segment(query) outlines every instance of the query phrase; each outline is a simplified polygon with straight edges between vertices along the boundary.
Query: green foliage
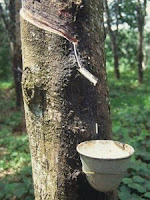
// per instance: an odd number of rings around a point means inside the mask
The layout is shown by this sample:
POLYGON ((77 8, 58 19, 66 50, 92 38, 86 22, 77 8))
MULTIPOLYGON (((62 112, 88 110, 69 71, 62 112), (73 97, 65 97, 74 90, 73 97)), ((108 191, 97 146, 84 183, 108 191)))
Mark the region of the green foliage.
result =
POLYGON ((30 154, 28 145, 28 140, 27 135, 22 133, 22 112, 15 110, 15 100, 14 95, 15 97, 14 89, 12 89, 12 83, 0 82, 0 108, 1 112, 0 119, 1 124, 0 127, 0 199, 7 200, 12 200, 10 199, 19 200, 34 200, 34 195, 32 181, 32 173, 30 159, 30 154))
MULTIPOLYGON (((121 72, 124 71, 132 69, 130 70, 132 70, 137 68, 137 47, 137 33, 132 29, 121 29, 118 34, 118 44, 119 64, 119 68, 121 72)), ((113 62, 113 57, 111 49, 111 45, 109 36, 107 36, 105 45, 107 61, 107 69, 114 71, 113 62)))
POLYGON ((124 23, 129 24, 127 25, 131 27, 129 28, 136 28, 137 26, 137 18, 136 14, 137 2, 136 0, 132 0, 128 1, 121 1, 120 6, 120 23, 122 24, 124 23))
POLYGON ((21 129, 22 117, 22 113, 20 111, 16 110, 15 105, 15 91, 14 91, 12 82, 6 82, 2 81, 4 82, 0 82, 0 100, 1 98, 0 105, 0 109, 2 114, 0 116, 0 121, 2 125, 1 128, 2 129, 6 127, 13 129, 15 129, 20 126, 21 129))
POLYGON ((6 80, 10 79, 11 73, 11 64, 10 62, 11 58, 10 53, 10 47, 7 35, 5 29, 4 31, 4 27, 1 21, 1 18, 0 20, 0 79, 6 80))
POLYGON ((119 31, 119 52, 120 64, 126 72, 127 69, 128 71, 127 67, 132 70, 136 68, 137 66, 137 61, 136 63, 137 57, 137 42, 138 38, 137 37, 137 33, 132 29, 123 29, 119 31))
POLYGON ((149 57, 150 53, 150 32, 145 32, 144 48, 144 59, 146 66, 150 66, 150 61, 149 57))
POLYGON ((131 145, 135 148, 135 153, 131 160, 129 168, 128 173, 123 180, 120 186, 119 191, 119 196, 120 200, 142 200, 150 198, 150 136, 150 96, 149 98, 150 91, 149 68, 145 72, 145 77, 144 84, 140 85, 136 79, 136 73, 130 70, 122 73, 122 79, 118 81, 114 81, 113 73, 109 71, 108 78, 110 89, 111 105, 111 109, 113 124, 114 139, 127 143, 131 145))
POLYGON ((135 28, 137 27, 136 10, 137 6, 137 2, 136 0, 124 1, 118 0, 116 1, 117 0, 108 2, 109 6, 109 10, 111 19, 112 25, 116 25, 118 22, 118 25, 126 24, 127 25, 131 28, 135 28))
MULTIPOLYGON (((121 72, 124 71, 131 69, 131 70, 136 69, 138 68, 137 57, 138 52, 139 36, 137 18, 139 11, 137 11, 138 5, 138 0, 124 1, 117 0, 119 1, 108 1, 109 5, 109 9, 111 18, 111 27, 115 36, 116 36, 117 40, 118 51, 119 61, 119 68, 121 72), (118 30, 117 28, 116 24, 117 26, 118 24, 118 30)), ((147 27, 147 31, 145 28, 144 31, 144 42, 143 49, 144 59, 144 63, 143 63, 147 68, 150 64, 149 53, 150 55, 150 33, 147 27)), ((111 48, 111 44, 109 36, 107 36, 106 41, 106 46, 105 44, 106 50, 107 63, 107 67, 109 70, 113 70, 113 56, 111 48)), ((141 1, 141 15, 145 15, 144 2, 145 1, 141 1)), ((149 24, 149 19, 147 18, 145 23, 149 24)), ((147 4, 147 8, 149 6, 148 2, 147 4)))
POLYGON ((21 171, 15 174, 7 176, 0 181, 0 191, 1 191, 0 195, 0 199, 6 200, 13 199, 19 200, 22 199, 28 199, 32 200, 34 199, 34 195, 31 178, 32 177, 32 173, 31 168, 29 165, 28 167, 24 167, 21 171))

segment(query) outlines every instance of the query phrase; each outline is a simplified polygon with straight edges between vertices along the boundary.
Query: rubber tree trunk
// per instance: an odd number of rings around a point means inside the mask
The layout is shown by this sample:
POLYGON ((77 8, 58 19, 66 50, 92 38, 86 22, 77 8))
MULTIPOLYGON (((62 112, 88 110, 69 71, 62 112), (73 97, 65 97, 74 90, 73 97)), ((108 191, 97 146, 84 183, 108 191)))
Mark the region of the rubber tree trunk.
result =
POLYGON ((14 81, 16 94, 16 106, 17 108, 21 108, 22 104, 22 90, 21 86, 22 66, 22 57, 21 48, 20 31, 20 14, 19 14, 21 6, 21 1, 19 0, 10 0, 10 5, 9 9, 10 15, 10 26, 9 28, 10 32, 10 36, 12 55, 12 69, 14 77, 14 81))
POLYGON ((70 18, 74 27, 79 41, 78 48, 78 52, 84 66, 96 76, 99 80, 98 84, 95 86, 89 82, 86 78, 77 71, 77 66, 73 48, 73 44, 57 34, 44 31, 31 24, 22 18, 21 29, 23 57, 23 78, 22 82, 25 110, 27 130, 29 135, 30 147, 32 159, 33 178, 34 182, 35 196, 35 200, 99 200, 112 200, 116 199, 114 192, 108 193, 99 193, 90 187, 81 171, 81 163, 76 148, 77 144, 85 140, 98 139, 111 139, 111 124, 109 106, 109 100, 106 79, 104 51, 104 41, 103 10, 103 5, 102 0, 70 1, 72 0, 65 1, 65 3, 60 0, 55 1, 49 0, 44 0, 40 2, 28 0, 25 5, 29 8, 38 6, 39 13, 42 8, 46 8, 49 13, 51 9, 60 7, 53 13, 62 13, 68 16, 64 10, 64 5, 70 11, 70 16, 75 7, 77 8, 74 18, 70 18), (96 122, 98 125, 98 134, 96 134, 95 128, 96 122))

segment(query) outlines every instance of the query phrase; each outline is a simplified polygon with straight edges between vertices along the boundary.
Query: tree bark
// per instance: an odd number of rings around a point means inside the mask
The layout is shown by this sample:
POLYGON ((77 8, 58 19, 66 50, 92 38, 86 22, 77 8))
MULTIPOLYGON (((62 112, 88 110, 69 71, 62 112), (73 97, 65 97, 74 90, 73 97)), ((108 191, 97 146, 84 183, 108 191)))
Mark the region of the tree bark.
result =
POLYGON ((85 177, 81 172, 81 163, 76 148, 77 144, 85 140, 98 139, 111 139, 111 123, 109 107, 109 101, 105 67, 104 46, 103 5, 102 1, 92 0, 81 1, 77 0, 58 1, 46 0, 40 1, 24 0, 22 5, 29 9, 34 10, 40 15, 45 16, 44 8, 50 17, 49 22, 58 22, 54 25, 58 30, 61 19, 65 21, 68 16, 70 21, 62 25, 62 31, 66 31, 65 35, 70 35, 71 38, 75 33, 79 41, 78 48, 78 53, 83 65, 99 79, 98 85, 94 86, 83 76, 77 70, 77 66, 73 48, 73 44, 57 34, 44 31, 31 24, 22 18, 21 23, 22 46, 23 56, 23 78, 22 83, 25 111, 27 129, 29 136, 31 154, 35 195, 36 200, 103 200, 112 200, 117 199, 115 192, 105 193, 100 193, 91 188, 87 182, 85 177), (97 122, 99 130, 97 135, 95 129, 97 122), (51 11, 52 8, 56 9, 52 15, 51 11), (61 10, 61 15, 57 15, 61 10))
MULTIPOLYGON (((107 0, 103 1, 105 2, 105 8, 107 21, 108 31, 110 38, 113 55, 114 63, 114 70, 116 79, 120 79, 119 63, 118 48, 117 40, 118 34, 118 19, 116 19, 117 30, 115 32, 112 30, 111 23, 111 18, 109 9, 108 5, 107 0)), ((116 17, 118 16, 117 14, 116 17)))

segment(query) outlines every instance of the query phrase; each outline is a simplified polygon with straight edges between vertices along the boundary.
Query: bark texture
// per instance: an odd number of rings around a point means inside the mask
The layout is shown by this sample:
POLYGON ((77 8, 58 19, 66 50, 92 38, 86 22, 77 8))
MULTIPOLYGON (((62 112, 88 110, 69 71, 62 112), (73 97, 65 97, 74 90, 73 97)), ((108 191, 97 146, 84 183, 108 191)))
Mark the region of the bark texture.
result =
MULTIPOLYGON (((57 34, 46 32, 29 23, 23 19, 21 28, 23 57, 23 79, 22 83, 24 100, 27 129, 29 136, 33 173, 35 196, 35 200, 111 200, 117 199, 115 193, 99 193, 90 187, 81 171, 81 163, 76 148, 77 144, 85 140, 98 139, 111 139, 111 124, 109 106, 109 100, 106 79, 104 51, 104 44, 103 9, 103 5, 102 1, 93 0, 79 1, 44 0, 42 1, 24 1, 30 7, 38 5, 39 9, 49 4, 52 6, 70 10, 74 6, 78 8, 76 14, 70 13, 72 15, 76 15, 72 19, 72 27, 76 30, 73 34, 75 33, 79 41, 78 50, 83 65, 97 77, 99 78, 99 84, 95 87, 77 71, 77 66, 73 50, 73 44, 57 34), (98 135, 95 132, 95 126, 97 122, 99 129, 98 135), (65 8, 63 7, 65 1, 65 8)), ((68 30, 69 26, 64 30, 68 30)), ((66 22, 65 26, 69 25, 66 22)))

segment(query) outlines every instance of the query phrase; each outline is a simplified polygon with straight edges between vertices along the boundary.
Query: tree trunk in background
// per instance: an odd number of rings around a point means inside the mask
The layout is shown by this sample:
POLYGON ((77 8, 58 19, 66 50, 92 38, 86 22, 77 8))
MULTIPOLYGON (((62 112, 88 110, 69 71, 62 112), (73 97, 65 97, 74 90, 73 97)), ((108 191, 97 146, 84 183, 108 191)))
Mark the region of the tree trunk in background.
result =
MULTIPOLYGON (((117 39, 118 41, 118 24, 117 25, 117 30, 115 32, 112 30, 111 23, 111 18, 110 14, 107 0, 103 1, 105 2, 105 7, 107 22, 108 30, 110 38, 112 50, 114 61, 114 69, 115 75, 117 79, 120 79, 119 62, 118 49, 117 39)), ((117 24, 118 22, 118 21, 117 19, 117 24)))
POLYGON ((139 44, 138 51, 138 56, 137 54, 138 58, 138 79, 139 83, 142 83, 143 81, 143 57, 144 59, 143 54, 143 39, 144 41, 143 35, 143 31, 139 32, 139 42, 138 46, 139 44))
POLYGON ((5 29, 6 32, 8 36, 9 41, 10 39, 9 26, 9 22, 5 15, 5 13, 1 2, 0 5, 0 17, 3 21, 3 22, 5 29))
MULTIPOLYGON (((87 182, 85 176, 81 173, 77 174, 81 169, 81 163, 76 148, 77 144, 85 140, 98 139, 111 139, 111 124, 109 106, 109 100, 106 79, 104 51, 104 39, 103 14, 103 1, 91 0, 82 1, 76 0, 67 0, 65 3, 60 0, 55 1, 49 0, 37 1, 27 0, 25 3, 28 8, 34 7, 35 10, 38 6, 38 12, 45 7, 50 14, 51 8, 60 8, 54 13, 65 13, 63 5, 69 10, 72 11, 77 6, 75 23, 71 17, 73 26, 75 26, 79 41, 78 50, 80 53, 80 57, 84 62, 85 66, 99 79, 98 85, 94 86, 84 77, 77 71, 76 61, 74 55, 72 43, 60 36, 54 33, 49 33, 37 27, 22 19, 21 29, 23 57, 23 91, 27 130, 29 135, 30 147, 32 159, 33 176, 35 193, 35 200, 113 200, 117 198, 114 192, 108 193, 100 193, 91 188, 87 182), (97 122, 99 130, 98 134, 95 133, 95 126, 97 122)), ((74 15, 70 11, 69 15, 74 15)))
POLYGON ((116 79, 120 79, 119 63, 118 50, 118 46, 116 37, 113 33, 113 35, 111 35, 110 39, 111 37, 111 42, 113 54, 114 60, 114 67, 115 75, 116 79))
POLYGON ((147 0, 144 0, 144 4, 143 2, 142 4, 140 0, 138 0, 137 11, 137 15, 138 31, 139 37, 138 44, 139 42, 138 47, 138 52, 137 56, 138 64, 138 78, 140 84, 141 82, 142 84, 144 75, 143 72, 143 63, 144 57, 143 50, 144 34, 144 28, 145 20, 146 12, 146 8, 147 0))
POLYGON ((16 95, 16 105, 19 109, 22 105, 22 92, 21 85, 22 67, 22 59, 20 35, 20 14, 19 14, 21 6, 21 1, 19 0, 10 0, 10 6, 9 10, 10 14, 10 25, 9 29, 11 33, 10 34, 11 36, 10 40, 12 44, 11 43, 12 49, 12 68, 14 76, 14 80, 16 95))
POLYGON ((14 80, 15 89, 16 93, 16 105, 19 109, 22 105, 22 92, 21 85, 22 67, 22 60, 21 49, 20 30, 20 15, 21 1, 19 0, 10 0, 9 2, 5 1, 5 10, 6 8, 5 12, 3 8, 0 3, 0 14, 3 20, 5 27, 7 33, 9 38, 10 44, 11 53, 12 59, 12 68, 14 80), (9 17, 7 16, 8 14, 9 12, 9 17))

